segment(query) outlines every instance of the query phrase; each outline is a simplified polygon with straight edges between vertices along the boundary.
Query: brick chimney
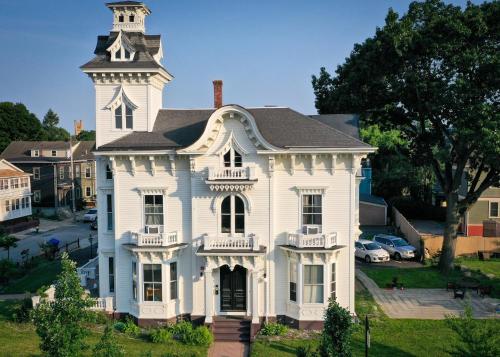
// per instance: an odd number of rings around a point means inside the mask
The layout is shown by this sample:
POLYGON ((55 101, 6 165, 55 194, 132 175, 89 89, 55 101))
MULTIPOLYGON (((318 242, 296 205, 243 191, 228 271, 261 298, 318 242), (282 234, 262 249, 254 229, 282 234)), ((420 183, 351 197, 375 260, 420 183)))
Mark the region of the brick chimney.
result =
POLYGON ((214 108, 218 109, 223 106, 222 97, 222 91, 223 81, 221 80, 215 80, 213 81, 214 91, 214 108))

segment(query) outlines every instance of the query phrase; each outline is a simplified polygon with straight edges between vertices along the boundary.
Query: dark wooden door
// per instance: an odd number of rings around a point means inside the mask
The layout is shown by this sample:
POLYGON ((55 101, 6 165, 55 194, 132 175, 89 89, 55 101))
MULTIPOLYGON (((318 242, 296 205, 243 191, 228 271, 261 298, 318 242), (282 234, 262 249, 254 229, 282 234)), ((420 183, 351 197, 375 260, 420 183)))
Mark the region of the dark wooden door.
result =
POLYGON ((220 268, 221 303, 221 311, 246 311, 246 269, 238 265, 237 265, 232 272, 228 266, 224 266, 220 268))

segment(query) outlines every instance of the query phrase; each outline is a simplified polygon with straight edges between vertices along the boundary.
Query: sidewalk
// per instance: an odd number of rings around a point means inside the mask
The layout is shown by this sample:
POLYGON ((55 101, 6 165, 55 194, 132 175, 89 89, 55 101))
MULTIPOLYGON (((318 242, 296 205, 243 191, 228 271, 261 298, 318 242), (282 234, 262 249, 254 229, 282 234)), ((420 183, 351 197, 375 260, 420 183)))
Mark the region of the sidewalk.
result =
POLYGON ((214 342, 209 349, 208 353, 208 357, 247 357, 249 354, 249 344, 242 342, 233 342, 229 341, 225 342, 218 341, 220 342, 214 342))
POLYGON ((368 290, 385 313, 389 318, 426 319, 443 319, 449 314, 458 315, 463 312, 466 304, 470 301, 473 311, 474 318, 499 318, 495 311, 496 304, 500 304, 500 299, 486 298, 481 298, 474 292, 468 292, 464 300, 453 298, 453 292, 449 292, 444 289, 416 289, 394 290, 381 289, 365 274, 360 269, 356 269, 356 276, 368 290))

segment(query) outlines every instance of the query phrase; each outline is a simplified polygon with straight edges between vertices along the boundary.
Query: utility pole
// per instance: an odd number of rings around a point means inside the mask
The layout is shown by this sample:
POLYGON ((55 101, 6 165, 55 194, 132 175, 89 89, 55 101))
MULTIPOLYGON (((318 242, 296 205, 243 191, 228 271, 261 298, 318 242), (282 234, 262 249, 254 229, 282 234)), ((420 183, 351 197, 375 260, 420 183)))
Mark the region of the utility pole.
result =
POLYGON ((72 199, 72 203, 73 219, 76 223, 76 213, 75 196, 75 192, 74 173, 73 154, 73 150, 71 134, 70 136, 69 142, 70 150, 70 162, 71 168, 70 166, 71 177, 71 181, 72 199))

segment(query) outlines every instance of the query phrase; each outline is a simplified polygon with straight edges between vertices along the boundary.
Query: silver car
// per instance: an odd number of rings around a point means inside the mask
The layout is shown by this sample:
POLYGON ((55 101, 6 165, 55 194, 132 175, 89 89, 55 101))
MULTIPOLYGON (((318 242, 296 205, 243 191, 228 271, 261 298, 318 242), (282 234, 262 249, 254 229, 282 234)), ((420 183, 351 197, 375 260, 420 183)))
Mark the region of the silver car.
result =
POLYGON ((374 236, 373 240, 377 243, 384 249, 396 260, 407 259, 411 259, 415 257, 416 248, 410 245, 408 242, 401 238, 396 236, 381 234, 374 236))

